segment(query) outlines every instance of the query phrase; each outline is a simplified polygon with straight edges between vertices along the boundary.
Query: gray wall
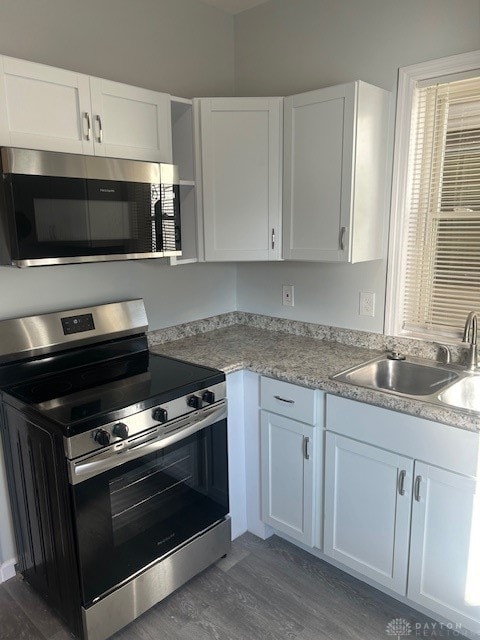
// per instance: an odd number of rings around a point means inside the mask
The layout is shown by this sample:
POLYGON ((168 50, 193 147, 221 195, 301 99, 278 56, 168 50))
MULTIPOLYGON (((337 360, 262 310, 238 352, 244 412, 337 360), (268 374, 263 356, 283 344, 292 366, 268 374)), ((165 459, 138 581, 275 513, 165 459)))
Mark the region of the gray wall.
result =
POLYGON ((235 286, 236 268, 234 264, 215 264, 183 265, 171 267, 156 260, 137 261, 18 269, 9 267, 0 268, 0 288, 2 295, 0 306, 0 319, 50 311, 73 308, 84 305, 134 298, 144 298, 151 329, 160 328, 229 311, 236 308, 236 295, 235 286))
MULTIPOLYGON (((286 95, 358 79, 395 91, 398 67, 480 48, 480 0, 271 0, 235 18, 235 67, 237 95, 286 95)), ((298 263, 239 265, 237 279, 238 309, 379 332, 383 329, 386 268, 386 260, 351 266, 343 265, 298 263), (376 292, 376 317, 367 319, 358 315, 359 290, 376 292), (295 284, 295 308, 281 306, 281 284, 295 284)))
POLYGON ((186 97, 227 94, 231 96, 233 89, 233 17, 195 0, 0 0, 0 53, 22 58, 186 97))

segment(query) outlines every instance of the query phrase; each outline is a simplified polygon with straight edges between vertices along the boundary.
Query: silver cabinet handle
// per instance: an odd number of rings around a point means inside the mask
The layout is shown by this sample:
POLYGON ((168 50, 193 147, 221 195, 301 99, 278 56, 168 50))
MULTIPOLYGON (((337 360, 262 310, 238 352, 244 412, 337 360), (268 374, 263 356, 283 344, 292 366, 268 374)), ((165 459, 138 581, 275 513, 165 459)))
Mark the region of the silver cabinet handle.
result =
POLYGON ((290 404, 295 404, 295 401, 293 400, 284 398, 278 395, 274 395, 274 398, 278 400, 279 401, 290 404))
POLYGON ((95 119, 98 125, 98 133, 97 140, 98 144, 103 142, 103 130, 101 116, 97 114, 95 117, 95 119))
POLYGON ((414 495, 416 501, 420 503, 421 498, 420 493, 420 485, 422 480, 422 476, 418 475, 415 480, 414 495))
POLYGON ((342 226, 340 232, 340 240, 339 238, 340 249, 343 251, 345 248, 345 243, 346 227, 342 226))
POLYGON ((87 131, 85 135, 86 140, 89 141, 90 141, 91 137, 91 122, 90 115, 88 112, 84 112, 84 117, 86 121, 87 127, 87 131))
POLYGON ((405 494, 405 488, 406 470, 401 470, 398 477, 398 491, 399 495, 404 496, 405 494))
POLYGON ((310 457, 308 451, 309 437, 304 436, 303 441, 303 454, 305 459, 308 460, 309 460, 310 457))
POLYGON ((271 245, 272 251, 275 247, 275 230, 276 229, 272 228, 271 241, 271 245))

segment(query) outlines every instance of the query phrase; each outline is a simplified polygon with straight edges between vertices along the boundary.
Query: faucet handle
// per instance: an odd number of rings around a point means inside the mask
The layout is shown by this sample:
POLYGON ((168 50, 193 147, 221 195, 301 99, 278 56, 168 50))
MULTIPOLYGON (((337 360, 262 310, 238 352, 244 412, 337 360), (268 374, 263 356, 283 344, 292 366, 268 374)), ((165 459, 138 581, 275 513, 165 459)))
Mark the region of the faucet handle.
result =
POLYGON ((443 363, 444 364, 450 364, 451 362, 451 351, 450 347, 444 344, 435 342, 434 344, 438 347, 439 351, 444 354, 443 363))

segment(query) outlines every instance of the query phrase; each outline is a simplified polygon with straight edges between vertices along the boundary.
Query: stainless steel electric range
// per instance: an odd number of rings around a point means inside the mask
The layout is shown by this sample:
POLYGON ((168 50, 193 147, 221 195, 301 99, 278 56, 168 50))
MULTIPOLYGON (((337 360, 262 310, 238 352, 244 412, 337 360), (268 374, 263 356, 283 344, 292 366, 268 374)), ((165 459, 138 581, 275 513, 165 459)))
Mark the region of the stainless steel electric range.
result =
POLYGON ((0 322, 0 385, 2 397, 2 436, 14 522, 19 571, 65 620, 74 634, 86 640, 105 640, 230 550, 227 447, 227 409, 225 375, 220 371, 149 353, 146 336, 147 320, 142 300, 123 302, 0 322))

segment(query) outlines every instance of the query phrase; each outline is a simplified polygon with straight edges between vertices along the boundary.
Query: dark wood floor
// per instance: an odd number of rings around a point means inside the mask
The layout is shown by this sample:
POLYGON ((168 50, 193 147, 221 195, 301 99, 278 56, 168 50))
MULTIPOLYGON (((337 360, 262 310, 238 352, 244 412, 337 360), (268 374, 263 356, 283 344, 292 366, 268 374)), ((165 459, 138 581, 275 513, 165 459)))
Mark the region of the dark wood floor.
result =
MULTIPOLYGON (((403 618, 412 624, 431 621, 409 608, 275 536, 264 542, 250 534, 246 534, 233 543, 232 553, 204 572, 114 636, 115 640, 384 640, 398 637, 387 634, 387 624, 395 618, 403 618)), ((71 637, 62 624, 26 584, 16 577, 0 586, 0 640, 64 640, 71 637)))

